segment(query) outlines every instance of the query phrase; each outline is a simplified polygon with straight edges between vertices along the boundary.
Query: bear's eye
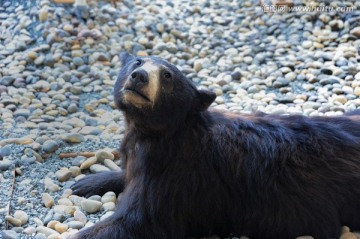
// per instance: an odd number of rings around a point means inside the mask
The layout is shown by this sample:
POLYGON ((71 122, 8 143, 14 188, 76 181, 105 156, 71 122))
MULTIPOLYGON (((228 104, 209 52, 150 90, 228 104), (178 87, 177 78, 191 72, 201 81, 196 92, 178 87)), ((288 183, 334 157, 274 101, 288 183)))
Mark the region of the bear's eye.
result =
POLYGON ((142 62, 140 61, 142 60, 138 59, 136 61, 136 65, 139 66, 140 66, 142 62))
POLYGON ((163 74, 164 78, 167 79, 171 78, 171 73, 167 71, 166 70, 163 74))

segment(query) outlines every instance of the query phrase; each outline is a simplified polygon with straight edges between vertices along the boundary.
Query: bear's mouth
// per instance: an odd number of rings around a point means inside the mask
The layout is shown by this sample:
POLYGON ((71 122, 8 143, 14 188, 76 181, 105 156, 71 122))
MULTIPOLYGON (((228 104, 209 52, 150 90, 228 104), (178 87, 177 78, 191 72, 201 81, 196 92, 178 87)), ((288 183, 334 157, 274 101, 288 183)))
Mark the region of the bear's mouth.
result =
POLYGON ((150 101, 149 98, 146 97, 146 96, 139 92, 134 89, 129 88, 125 88, 124 91, 124 93, 129 93, 134 94, 138 96, 147 101, 150 101))

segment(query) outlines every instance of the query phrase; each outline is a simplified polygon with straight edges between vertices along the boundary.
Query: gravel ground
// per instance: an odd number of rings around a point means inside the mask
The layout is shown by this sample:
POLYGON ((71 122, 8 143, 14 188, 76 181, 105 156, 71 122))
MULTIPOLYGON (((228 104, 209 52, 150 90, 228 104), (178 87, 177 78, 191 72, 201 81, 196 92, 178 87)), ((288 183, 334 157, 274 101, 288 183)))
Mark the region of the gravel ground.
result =
MULTIPOLYGON (((56 4, 49 0, 18 1, 2 0, 0 4, 0 229, 0 238, 66 238, 85 226, 89 226, 112 213, 117 195, 110 192, 102 197, 94 196, 87 200, 71 195, 70 185, 85 174, 118 169, 121 162, 112 152, 117 149, 124 130, 123 118, 120 112, 114 109, 112 90, 120 66, 118 55, 123 50, 139 55, 157 55, 174 63, 190 78, 200 86, 215 91, 218 97, 213 107, 229 109, 234 112, 248 112, 259 110, 269 113, 316 115, 338 115, 360 107, 360 1, 324 1, 326 6, 354 7, 352 12, 297 12, 272 14, 263 12, 257 0, 243 1, 224 1, 208 0, 186 1, 136 1, 126 0, 117 2, 115 7, 110 2, 89 0, 87 6, 56 4), (96 157, 59 158, 60 153, 97 151, 96 157)), ((342 239, 357 238, 358 234, 349 232, 344 226, 342 239)), ((308 5, 317 6, 313 1, 302 1, 308 5)))

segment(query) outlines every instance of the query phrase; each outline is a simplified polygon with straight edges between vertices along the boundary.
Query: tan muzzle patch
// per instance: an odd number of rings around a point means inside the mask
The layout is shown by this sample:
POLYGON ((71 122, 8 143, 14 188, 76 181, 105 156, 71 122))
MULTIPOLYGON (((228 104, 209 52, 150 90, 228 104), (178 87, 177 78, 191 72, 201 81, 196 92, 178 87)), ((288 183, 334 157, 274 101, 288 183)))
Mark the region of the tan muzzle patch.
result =
POLYGON ((146 96, 149 100, 150 101, 147 101, 139 96, 135 94, 126 94, 124 95, 124 99, 128 102, 136 106, 137 107, 143 107, 151 105, 151 107, 153 107, 155 103, 158 94, 160 83, 160 71, 161 69, 159 65, 155 64, 151 61, 145 61, 145 63, 140 67, 136 69, 142 69, 146 71, 148 75, 148 83, 145 85, 140 89, 138 89, 142 95, 146 96))

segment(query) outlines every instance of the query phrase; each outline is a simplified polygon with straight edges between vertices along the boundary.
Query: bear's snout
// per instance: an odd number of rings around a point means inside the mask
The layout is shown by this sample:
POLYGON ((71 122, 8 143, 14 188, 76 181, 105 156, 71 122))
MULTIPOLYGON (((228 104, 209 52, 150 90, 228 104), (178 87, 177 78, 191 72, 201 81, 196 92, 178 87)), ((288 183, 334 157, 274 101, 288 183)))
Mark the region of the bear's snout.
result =
POLYGON ((139 84, 149 83, 148 82, 148 76, 147 72, 143 69, 137 69, 132 72, 129 78, 129 81, 136 85, 139 84))

